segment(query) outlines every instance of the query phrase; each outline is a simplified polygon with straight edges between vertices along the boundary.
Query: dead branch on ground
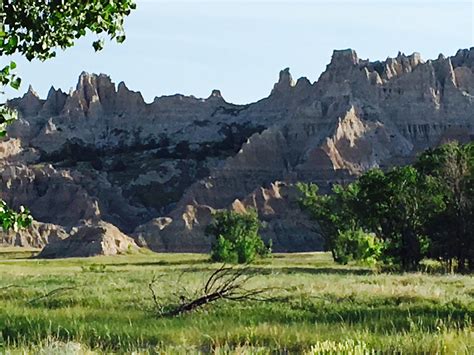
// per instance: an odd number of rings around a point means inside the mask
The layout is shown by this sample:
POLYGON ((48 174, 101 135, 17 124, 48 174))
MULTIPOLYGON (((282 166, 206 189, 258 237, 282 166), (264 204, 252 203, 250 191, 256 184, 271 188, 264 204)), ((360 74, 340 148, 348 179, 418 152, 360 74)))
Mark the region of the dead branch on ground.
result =
POLYGON ((227 267, 224 263, 220 268, 216 269, 209 277, 201 289, 197 292, 195 297, 191 298, 187 297, 182 294, 178 295, 180 303, 170 309, 166 309, 159 301, 158 297, 155 291, 155 287, 157 280, 155 276, 149 284, 149 287, 156 310, 160 316, 175 316, 192 311, 219 300, 240 301, 252 300, 257 301, 267 301, 276 300, 276 297, 264 297, 264 294, 276 289, 274 288, 267 288, 247 289, 246 286, 250 279, 256 276, 248 265, 243 267, 227 267))

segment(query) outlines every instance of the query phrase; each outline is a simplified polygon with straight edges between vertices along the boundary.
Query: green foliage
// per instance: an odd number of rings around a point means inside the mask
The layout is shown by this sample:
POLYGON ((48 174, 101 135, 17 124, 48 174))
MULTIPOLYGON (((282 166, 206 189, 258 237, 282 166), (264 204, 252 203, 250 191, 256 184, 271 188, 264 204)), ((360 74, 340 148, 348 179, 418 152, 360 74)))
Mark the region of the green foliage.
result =
POLYGON ((265 257, 269 255, 269 248, 265 246, 258 232, 261 225, 256 210, 250 210, 245 213, 240 213, 225 210, 216 212, 214 216, 214 221, 206 228, 206 233, 215 237, 216 239, 211 252, 211 259, 218 262, 239 263, 249 263, 255 260, 256 256, 265 257))
POLYGON ((459 271, 474 267, 474 223, 473 203, 474 199, 473 174, 474 148, 472 143, 465 145, 451 143, 422 154, 414 166, 396 167, 386 172, 379 169, 374 169, 367 172, 354 182, 345 186, 335 185, 331 195, 319 195, 317 186, 313 184, 297 184, 302 196, 300 203, 302 208, 308 211, 319 224, 326 241, 326 246, 333 254, 334 260, 343 264, 353 260, 362 260, 367 259, 372 263, 378 260, 387 265, 397 266, 403 270, 416 270, 421 260, 429 256, 442 259, 451 264, 454 260, 459 271), (373 240, 364 239, 367 234, 373 235, 373 240))
POLYGON ((345 255, 343 251, 346 250, 338 239, 343 231, 353 231, 359 228, 357 219, 353 212, 352 205, 354 202, 354 197, 357 196, 357 185, 351 184, 344 188, 338 185, 334 186, 332 195, 323 195, 319 194, 319 187, 315 184, 311 184, 298 183, 297 186, 303 196, 300 200, 300 206, 309 212, 314 219, 318 222, 325 240, 326 249, 332 252, 333 257, 336 262, 347 263, 348 260, 353 258, 349 255, 345 255))
POLYGON ((0 85, 4 86, 9 85, 14 89, 18 89, 20 85, 21 81, 21 79, 16 76, 13 72, 16 68, 16 63, 12 61, 7 65, 5 67, 1 69, 0 74, 0 85))
POLYGON ((429 177, 419 173, 413 166, 395 168, 386 173, 379 170, 373 170, 361 176, 357 183, 360 187, 359 197, 360 201, 357 205, 355 211, 364 229, 374 233, 385 242, 384 261, 400 265, 403 270, 415 270, 420 262, 426 255, 430 243, 424 232, 424 225, 439 207, 439 201, 436 194, 436 186, 429 177))
POLYGON ((384 245, 375 235, 366 233, 361 229, 356 230, 350 230, 340 231, 334 242, 334 249, 335 261, 342 264, 346 264, 351 261, 356 261, 373 267, 381 257, 384 245))
POLYGON ((5 105, 0 105, 0 138, 6 136, 7 132, 6 130, 7 126, 17 119, 17 114, 16 112, 5 105))
POLYGON ((211 260, 219 262, 238 263, 238 258, 237 253, 234 249, 234 243, 227 239, 223 235, 219 235, 211 251, 211 260))
MULTIPOLYGON (((0 3, 0 56, 18 53, 24 55, 28 60, 37 59, 44 60, 55 56, 57 47, 64 49, 73 46, 76 39, 85 36, 88 32, 100 35, 104 34, 120 43, 125 40, 125 35, 123 25, 125 18, 136 6, 133 0, 70 0, 66 1, 58 0, 36 1, 20 0, 5 0, 0 3)), ((101 50, 101 39, 93 43, 96 50, 101 50)))
POLYGON ((31 224, 32 220, 32 216, 30 214, 28 210, 21 206, 19 212, 16 212, 8 207, 4 201, 0 199, 0 221, 3 232, 11 229, 18 232, 18 229, 27 227, 31 224))
POLYGON ((462 272, 467 270, 474 271, 474 142, 463 145, 453 142, 428 151, 421 155, 416 164, 417 168, 422 172, 433 177, 438 185, 438 197, 440 198, 442 207, 439 212, 433 215, 426 227, 426 231, 432 242, 430 250, 430 256, 438 259, 446 264, 446 268, 451 270, 456 269, 462 272))
MULTIPOLYGON (((4 87, 8 85, 15 89, 19 88, 21 81, 13 72, 16 67, 16 63, 12 62, 0 70, 0 86, 4 87)), ((13 122, 17 117, 16 112, 5 105, 1 104, 0 107, 0 137, 4 137, 6 134, 6 129, 7 125, 13 122)), ((4 92, 0 90, 0 95, 4 92)))

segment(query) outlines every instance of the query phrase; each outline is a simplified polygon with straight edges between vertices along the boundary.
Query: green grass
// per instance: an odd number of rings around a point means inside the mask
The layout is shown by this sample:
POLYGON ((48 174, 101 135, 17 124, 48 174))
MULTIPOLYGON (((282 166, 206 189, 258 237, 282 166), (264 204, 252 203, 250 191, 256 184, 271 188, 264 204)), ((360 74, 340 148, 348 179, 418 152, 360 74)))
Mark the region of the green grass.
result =
POLYGON ((0 247, 0 261, 5 259, 9 260, 16 259, 22 259, 29 258, 37 254, 40 250, 40 249, 31 248, 9 247, 0 247))
POLYGON ((218 265, 209 263, 206 256, 193 254, 163 254, 145 253, 126 256, 55 260, 30 260, 10 259, 11 251, 2 254, 0 249, 0 344, 8 352, 76 353, 121 351, 180 353, 196 352, 237 353, 264 353, 287 350, 294 353, 366 353, 372 350, 391 353, 474 353, 474 331, 472 324, 474 313, 474 277, 465 275, 377 274, 368 268, 335 265, 328 254, 320 253, 275 255, 273 259, 260 262, 251 267, 258 275, 248 287, 275 287, 274 295, 285 297, 285 301, 260 302, 254 301, 235 303, 225 301, 211 305, 199 311, 173 318, 156 317, 148 285, 154 274, 159 275, 158 296, 165 305, 176 300, 172 293, 183 287, 191 291, 197 289, 218 265), (64 289, 47 297, 41 297, 58 288, 64 289))

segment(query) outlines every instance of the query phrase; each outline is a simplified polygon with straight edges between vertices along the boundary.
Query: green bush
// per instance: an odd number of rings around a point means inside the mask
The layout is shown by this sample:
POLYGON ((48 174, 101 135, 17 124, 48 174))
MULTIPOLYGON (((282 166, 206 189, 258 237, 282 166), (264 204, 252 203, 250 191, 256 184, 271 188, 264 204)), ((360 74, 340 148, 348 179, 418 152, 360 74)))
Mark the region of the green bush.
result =
POLYGON ((219 235, 212 249, 211 254, 211 260, 216 261, 234 263, 238 263, 238 257, 232 242, 221 235, 219 235))
POLYGON ((216 238, 211 251, 211 259, 216 262, 239 263, 249 263, 255 260, 257 256, 266 257, 271 253, 271 247, 265 246, 258 232, 261 225, 256 210, 250 210, 245 213, 240 213, 224 210, 215 213, 213 222, 207 227, 206 234, 214 236, 216 238))
POLYGON ((374 266, 381 257, 383 248, 383 243, 376 238, 375 235, 366 233, 360 229, 352 230, 340 231, 338 237, 335 241, 334 254, 335 261, 342 264, 346 264, 351 261, 357 261, 363 264, 374 266))

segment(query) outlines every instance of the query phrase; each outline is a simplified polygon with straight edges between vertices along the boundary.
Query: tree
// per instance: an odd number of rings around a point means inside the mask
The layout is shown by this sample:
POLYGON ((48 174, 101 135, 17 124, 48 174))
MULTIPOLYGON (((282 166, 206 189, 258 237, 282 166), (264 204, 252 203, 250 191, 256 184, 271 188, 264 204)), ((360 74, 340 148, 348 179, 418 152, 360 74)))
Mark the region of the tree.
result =
MULTIPOLYGON (((3 0, 0 4, 0 25, 2 26, 0 34, 0 55, 11 55, 17 53, 24 55, 29 60, 35 59, 46 60, 56 55, 56 48, 65 49, 74 45, 74 40, 86 35, 88 31, 97 34, 105 34, 120 43, 126 39, 123 27, 124 20, 136 6, 133 0, 47 0, 41 1, 19 0, 3 0)), ((103 47, 103 37, 93 43, 93 47, 98 51, 103 47)))
POLYGON ((325 243, 326 250, 331 251, 334 260, 339 263, 345 264, 352 259, 357 259, 352 252, 352 248, 349 248, 347 244, 350 232, 358 230, 360 227, 352 206, 358 193, 356 184, 350 184, 345 187, 338 185, 334 185, 331 195, 323 195, 319 194, 319 187, 315 184, 298 183, 297 186, 302 195, 299 202, 302 209, 307 210, 314 220, 318 221, 325 243), (345 238, 341 238, 343 233, 345 233, 345 238))
POLYGON ((386 173, 379 169, 374 169, 367 172, 354 182, 345 186, 335 185, 330 195, 318 195, 318 187, 313 184, 298 184, 299 189, 302 193, 301 206, 310 212, 313 218, 318 221, 326 241, 326 247, 331 251, 336 262, 346 263, 352 259, 372 263, 378 260, 399 266, 404 270, 415 270, 420 261, 426 254, 429 244, 424 231, 425 223, 435 211, 438 205, 435 192, 435 186, 429 178, 425 177, 412 167, 394 168, 386 173))
POLYGON ((368 233, 364 230, 357 212, 359 198, 360 188, 357 183, 352 183, 345 186, 335 184, 330 195, 320 195, 318 186, 314 184, 308 184, 298 183, 297 186, 302 194, 300 201, 300 206, 311 213, 312 218, 318 222, 325 240, 325 249, 331 251, 334 260, 339 263, 346 264, 351 261, 356 261, 372 265, 376 263, 381 256, 382 244, 378 238, 372 233, 368 233))
MULTIPOLYGON (((45 60, 55 56, 57 48, 65 49, 74 45, 74 41, 90 32, 98 35, 98 39, 92 43, 96 51, 102 49, 104 41, 104 35, 120 43, 125 40, 123 25, 124 19, 135 7, 134 0, 46 0, 42 1, 20 0, 1 0, 0 5, 0 57, 16 54, 24 55, 30 61, 34 59, 45 60)), ((0 224, 4 230, 25 226, 31 222, 31 218, 27 210, 23 208, 17 213, 6 206, 5 202, 0 200, 0 224)), ((14 72, 16 65, 13 61, 0 69, 0 93, 4 93, 2 89, 8 85, 15 89, 20 88, 21 80, 14 72)), ((6 126, 17 118, 16 113, 4 104, 0 104, 0 136, 6 136, 6 126)))
POLYGON ((213 236, 215 240, 211 253, 211 260, 219 262, 242 263, 248 263, 254 261, 257 256, 267 256, 270 252, 263 242, 258 232, 261 225, 256 210, 250 210, 244 213, 239 213, 232 211, 224 210, 215 213, 213 222, 206 228, 206 234, 213 236))
POLYGON ((334 249, 337 256, 336 261, 342 264, 346 264, 351 261, 356 261, 360 263, 372 266, 376 265, 380 261, 384 247, 383 242, 372 233, 367 233, 361 228, 357 229, 340 230, 334 242, 334 249))
POLYGON ((360 221, 364 228, 374 233, 385 242, 385 249, 383 255, 387 262, 402 266, 402 270, 416 270, 422 258, 426 256, 429 246, 429 240, 424 232, 425 224, 440 207, 436 186, 432 180, 420 173, 412 166, 397 167, 385 173, 378 169, 370 171, 360 177, 358 184, 360 189, 358 206, 356 212, 360 221))
POLYGON ((474 270, 474 161, 474 143, 462 145, 457 142, 453 142, 426 152, 420 156, 416 164, 417 169, 424 174, 432 176, 438 185, 443 205, 443 209, 432 217, 426 228, 432 242, 430 256, 445 262, 449 270, 453 270, 455 266, 460 273, 467 269, 474 270))

